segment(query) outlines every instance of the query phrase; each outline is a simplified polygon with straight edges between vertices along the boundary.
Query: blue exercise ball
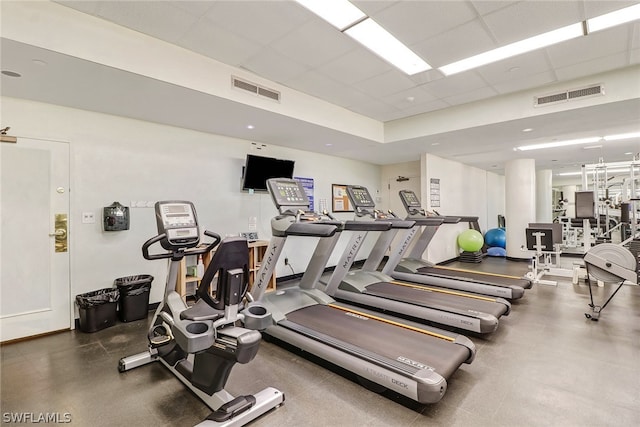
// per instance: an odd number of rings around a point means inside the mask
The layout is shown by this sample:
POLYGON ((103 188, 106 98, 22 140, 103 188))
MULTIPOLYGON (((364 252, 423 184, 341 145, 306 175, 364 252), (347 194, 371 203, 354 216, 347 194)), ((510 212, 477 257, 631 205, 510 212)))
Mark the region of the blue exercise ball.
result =
POLYGON ((487 254, 488 256, 497 257, 506 257, 506 249, 501 247, 491 247, 487 249, 487 254))
POLYGON ((489 230, 485 233, 484 240, 487 246, 491 247, 495 247, 506 248, 506 231, 501 228, 494 228, 489 230))
POLYGON ((468 229, 460 233, 457 238, 457 242, 459 247, 464 251, 470 252, 474 252, 478 251, 483 247, 484 241, 481 233, 477 231, 472 229, 468 229))

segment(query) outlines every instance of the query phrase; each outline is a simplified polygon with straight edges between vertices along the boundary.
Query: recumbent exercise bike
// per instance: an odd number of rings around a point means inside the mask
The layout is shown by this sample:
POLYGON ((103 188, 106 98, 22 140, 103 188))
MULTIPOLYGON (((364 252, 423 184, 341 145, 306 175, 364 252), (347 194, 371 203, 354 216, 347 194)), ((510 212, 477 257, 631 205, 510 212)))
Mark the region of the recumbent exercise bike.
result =
POLYGON ((149 347, 145 352, 123 358, 119 361, 119 371, 123 372, 158 360, 177 377, 214 411, 200 425, 223 426, 238 426, 246 424, 284 402, 284 393, 270 386, 253 395, 234 397, 223 388, 235 363, 245 364, 253 360, 258 351, 261 335, 259 331, 271 324, 271 314, 258 303, 243 304, 248 288, 248 249, 246 239, 237 237, 221 239, 219 235, 208 231, 203 233, 214 240, 200 248, 200 231, 193 203, 184 201, 162 201, 155 204, 158 235, 144 243, 142 249, 144 258, 149 260, 170 259, 164 296, 153 317, 148 335, 149 347), (196 292, 199 299, 190 308, 175 290, 180 262, 185 256, 203 254, 217 248, 196 292), (149 248, 159 242, 166 252, 154 254, 149 253, 149 248), (211 288, 215 282, 215 297, 211 297, 211 288), (235 326, 238 321, 243 322, 243 327, 235 326))

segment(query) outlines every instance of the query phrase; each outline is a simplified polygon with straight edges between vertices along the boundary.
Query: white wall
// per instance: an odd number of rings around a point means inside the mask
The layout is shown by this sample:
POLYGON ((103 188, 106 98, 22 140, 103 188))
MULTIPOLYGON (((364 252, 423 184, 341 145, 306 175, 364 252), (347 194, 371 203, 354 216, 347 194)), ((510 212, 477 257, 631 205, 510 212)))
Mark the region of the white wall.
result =
MULTIPOLYGON (((165 199, 184 199, 193 201, 196 206, 201 225, 224 236, 248 230, 249 217, 257 217, 260 239, 270 239, 270 219, 277 214, 268 194, 248 194, 240 191, 241 170, 247 153, 290 159, 296 161, 293 175, 314 178, 316 203, 322 198, 330 201, 331 183, 356 183, 368 186, 372 193, 380 189, 380 166, 271 145, 259 152, 251 151, 250 141, 242 140, 113 116, 11 98, 2 97, 2 121, 11 127, 12 134, 17 136, 68 141, 71 149, 71 204, 70 221, 71 295, 110 286, 115 278, 136 274, 152 274, 155 278, 150 301, 155 303, 161 299, 167 265, 160 261, 151 262, 143 259, 140 248, 143 242, 156 234, 153 208, 131 208, 131 229, 123 232, 103 232, 101 226, 102 207, 117 201, 127 206, 132 201, 155 201, 165 199), (95 224, 81 224, 82 212, 93 212, 98 220, 95 224)), ((297 272, 303 271, 313 246, 309 241, 291 239, 283 253, 297 272)), ((277 275, 289 275, 292 271, 281 261, 278 265, 277 275)), ((336 214, 341 219, 350 219, 352 214, 336 214)))
MULTIPOLYGON (((504 177, 476 168, 429 154, 424 154, 421 159, 422 179, 422 204, 430 211, 436 210, 443 215, 457 215, 478 216, 480 228, 484 231, 497 225, 497 213, 504 213, 504 177), (432 207, 430 199, 430 178, 438 178, 440 182, 440 207, 432 207)), ((454 225, 444 225, 439 229, 427 251, 426 258, 433 262, 439 262, 459 256, 459 249, 456 242, 457 235, 468 227, 468 223, 454 225)))
MULTIPOLYGON (((395 180, 400 176, 420 180, 421 172, 420 165, 420 161, 414 161, 412 162, 407 162, 381 166, 381 181, 380 186, 382 190, 380 194, 381 201, 377 205, 383 210, 393 209, 393 202, 400 198, 397 193, 391 194, 389 187, 391 181, 395 180)), ((396 209, 396 212, 401 216, 405 215, 405 211, 396 209)))

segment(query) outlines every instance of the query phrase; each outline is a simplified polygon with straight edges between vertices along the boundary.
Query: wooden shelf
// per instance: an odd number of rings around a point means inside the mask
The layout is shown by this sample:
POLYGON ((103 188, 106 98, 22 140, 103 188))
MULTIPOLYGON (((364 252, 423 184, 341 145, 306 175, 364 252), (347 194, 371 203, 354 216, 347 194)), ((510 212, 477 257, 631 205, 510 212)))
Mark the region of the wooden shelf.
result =
MULTIPOLYGON (((269 242, 263 240, 248 242, 249 254, 249 291, 251 289, 255 280, 262 261, 267 250, 269 242)), ((183 298, 186 297, 187 283, 198 282, 202 279, 199 277, 187 275, 187 258, 189 255, 187 250, 187 255, 181 260, 178 272, 178 277, 176 290, 183 298)), ((276 278, 274 273, 267 287, 267 292, 272 291, 276 289, 276 278)), ((206 269, 215 250, 209 253, 203 254, 203 262, 206 269)))

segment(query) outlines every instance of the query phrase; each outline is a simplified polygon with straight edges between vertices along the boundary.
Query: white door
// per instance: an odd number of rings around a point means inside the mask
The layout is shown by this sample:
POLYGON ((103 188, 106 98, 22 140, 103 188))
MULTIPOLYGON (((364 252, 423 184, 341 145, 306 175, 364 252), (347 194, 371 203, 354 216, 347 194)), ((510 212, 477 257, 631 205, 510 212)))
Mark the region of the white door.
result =
POLYGON ((69 145, 63 142, 18 138, 18 143, 0 143, 0 342, 71 328, 71 310, 68 239, 69 189, 69 145))
MULTIPOLYGON (((396 179, 390 179, 388 184, 389 194, 388 198, 389 202, 389 207, 399 218, 404 218, 408 215, 403 205, 399 195, 399 190, 409 190, 414 191, 419 199, 421 196, 421 186, 420 177, 409 177, 399 181, 396 179)), ((423 208, 426 205, 423 200, 423 208)))

